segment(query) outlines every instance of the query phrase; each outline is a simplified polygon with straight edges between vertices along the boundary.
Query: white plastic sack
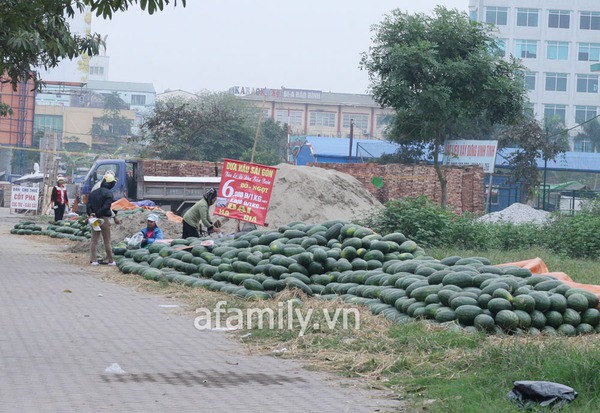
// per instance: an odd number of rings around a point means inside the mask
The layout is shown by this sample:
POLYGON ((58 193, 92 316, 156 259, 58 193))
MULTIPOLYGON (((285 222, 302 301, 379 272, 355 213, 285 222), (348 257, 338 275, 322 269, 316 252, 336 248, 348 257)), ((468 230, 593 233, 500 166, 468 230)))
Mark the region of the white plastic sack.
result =
POLYGON ((142 242, 144 238, 143 234, 140 232, 138 232, 131 237, 124 240, 127 242, 127 248, 130 249, 137 249, 141 247, 142 242))
POLYGON ((104 220, 102 219, 95 218, 91 217, 93 218, 89 218, 88 223, 94 231, 101 231, 101 226, 104 222, 104 220))

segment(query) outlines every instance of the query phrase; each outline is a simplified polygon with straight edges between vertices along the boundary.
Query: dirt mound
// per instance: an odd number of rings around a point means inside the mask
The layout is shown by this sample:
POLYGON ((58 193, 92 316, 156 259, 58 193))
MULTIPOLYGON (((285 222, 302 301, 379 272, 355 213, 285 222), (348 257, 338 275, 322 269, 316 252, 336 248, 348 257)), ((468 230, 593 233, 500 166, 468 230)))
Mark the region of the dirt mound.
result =
POLYGON ((375 208, 382 208, 382 204, 353 176, 333 170, 315 167, 297 166, 286 164, 279 164, 274 187, 267 216, 268 227, 277 227, 292 221, 301 221, 312 224, 332 219, 338 219, 349 220, 363 215, 375 208))
MULTIPOLYGON (((297 166, 281 164, 277 166, 276 178, 267 215, 267 229, 274 229, 293 221, 301 221, 311 224, 318 223, 333 219, 349 220, 361 217, 373 210, 382 208, 382 204, 355 178, 350 175, 336 171, 315 167, 297 166)), ((119 214, 123 224, 111 226, 111 241, 115 244, 134 234, 146 225, 146 218, 150 210, 132 214, 119 214)), ((158 224, 163 231, 165 239, 181 238, 183 224, 167 220, 164 214, 159 214, 161 218, 158 224)), ((223 234, 233 234, 236 230, 236 221, 215 217, 223 221, 223 234)), ((80 252, 89 248, 89 241, 84 241, 75 246, 74 250, 80 252)))

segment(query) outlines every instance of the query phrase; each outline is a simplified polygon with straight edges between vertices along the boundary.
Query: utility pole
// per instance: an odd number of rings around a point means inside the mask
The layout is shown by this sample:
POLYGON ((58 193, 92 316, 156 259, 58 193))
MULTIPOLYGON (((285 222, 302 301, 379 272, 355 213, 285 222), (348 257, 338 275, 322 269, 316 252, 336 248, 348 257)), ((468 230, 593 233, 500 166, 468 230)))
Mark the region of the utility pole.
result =
MULTIPOLYGON (((544 157, 544 161, 543 182, 543 189, 542 194, 543 198, 542 203, 542 208, 545 212, 546 208, 546 196, 547 190, 546 186, 547 170, 547 159, 546 150, 544 149, 543 148, 542 153, 544 157)), ((548 128, 546 128, 546 134, 545 139, 546 145, 548 144, 549 134, 548 128)))
POLYGON ((350 119, 350 129, 349 148, 349 154, 348 163, 352 163, 352 154, 353 140, 354 120, 352 119, 350 119))

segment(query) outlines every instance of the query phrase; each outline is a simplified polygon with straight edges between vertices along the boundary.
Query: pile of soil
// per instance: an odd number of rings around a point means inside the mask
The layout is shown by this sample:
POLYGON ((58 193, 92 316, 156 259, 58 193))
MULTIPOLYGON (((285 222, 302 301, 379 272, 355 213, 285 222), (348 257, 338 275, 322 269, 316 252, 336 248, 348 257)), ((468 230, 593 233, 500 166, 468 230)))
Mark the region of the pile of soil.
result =
MULTIPOLYGON (((350 220, 363 217, 374 210, 382 208, 382 204, 353 176, 341 172, 315 167, 297 166, 286 164, 276 165, 277 171, 266 220, 266 226, 258 229, 276 229, 293 221, 301 221, 311 225, 333 219, 350 220)), ((111 226, 111 242, 115 244, 134 234, 146 226, 146 216, 153 212, 145 210, 139 213, 119 215, 123 223, 111 226)), ((163 213, 158 212, 161 221, 157 222, 164 234, 164 239, 173 239, 182 237, 182 223, 167 220, 163 213)), ((223 234, 228 235, 235 233, 237 221, 214 216, 223 222, 223 234)), ((89 240, 77 244, 73 249, 76 253, 89 250, 89 240)))

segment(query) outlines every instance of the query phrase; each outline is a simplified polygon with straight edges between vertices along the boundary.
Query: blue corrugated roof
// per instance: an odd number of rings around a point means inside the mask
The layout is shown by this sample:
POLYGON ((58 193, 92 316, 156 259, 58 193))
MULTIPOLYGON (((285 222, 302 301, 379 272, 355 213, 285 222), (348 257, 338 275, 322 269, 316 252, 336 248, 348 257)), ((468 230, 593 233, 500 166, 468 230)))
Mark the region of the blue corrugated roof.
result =
MULTIPOLYGON (((600 172, 600 153, 576 152, 567 152, 558 156, 554 161, 549 160, 546 167, 550 170, 556 170, 588 172, 600 172)), ((305 146, 308 146, 313 156, 319 157, 347 157, 349 152, 349 138, 338 138, 307 136, 305 146)), ((361 158, 378 158, 385 154, 394 154, 399 147, 398 144, 385 141, 365 139, 353 139, 352 155, 361 158)), ((496 161, 496 167, 506 167, 508 164, 505 159, 510 153, 519 150, 514 148, 506 148, 498 150, 496 161)), ((537 163, 539 170, 544 168, 544 159, 538 156, 537 163)), ((440 161, 443 161, 443 151, 440 155, 440 161)))
MULTIPOLYGON (((305 145, 310 145, 313 155, 320 156, 348 156, 350 140, 349 138, 335 138, 307 136, 305 145)), ((378 158, 384 154, 394 154, 400 145, 386 141, 363 139, 353 139, 352 152, 353 156, 359 156, 365 158, 378 158)))
MULTIPOLYGON (((567 170, 585 172, 600 172, 600 153, 576 152, 566 152, 563 154, 558 155, 554 161, 549 160, 547 164, 547 169, 554 170, 567 170)), ((509 154, 518 150, 514 148, 504 148, 506 149, 499 150, 496 159, 496 165, 500 167, 508 165, 506 158, 509 154)), ((539 157, 536 159, 539 170, 544 168, 544 162, 543 158, 539 157)))

